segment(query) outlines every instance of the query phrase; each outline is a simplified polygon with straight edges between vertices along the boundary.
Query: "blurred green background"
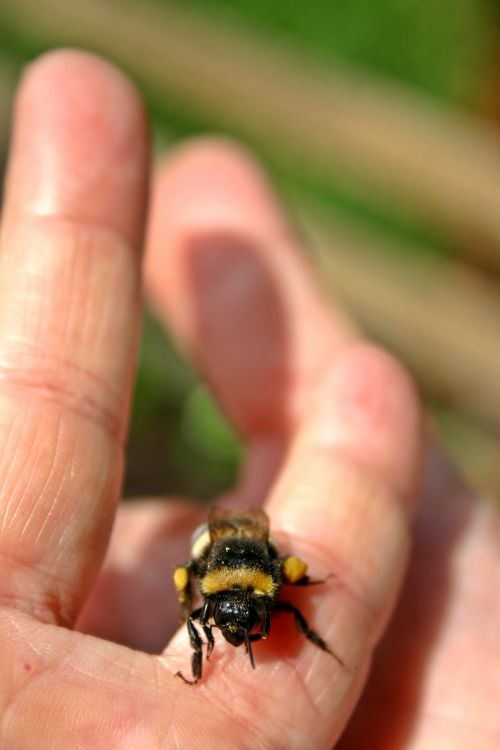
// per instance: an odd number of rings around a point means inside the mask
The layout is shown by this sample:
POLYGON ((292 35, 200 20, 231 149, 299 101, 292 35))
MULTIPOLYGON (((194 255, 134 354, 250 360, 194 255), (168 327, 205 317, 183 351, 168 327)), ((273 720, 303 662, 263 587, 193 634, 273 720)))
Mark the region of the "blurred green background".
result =
MULTIPOLYGON (((267 167, 291 212, 309 238, 313 255, 320 248, 319 274, 368 332, 401 355, 416 376, 444 441, 467 475, 483 492, 500 493, 500 471, 497 466, 500 425, 500 322, 498 285, 500 234, 493 209, 485 210, 482 195, 491 195, 484 153, 496 155, 500 114, 498 6, 493 0, 321 0, 310 4, 284 0, 190 0, 185 2, 114 0, 3 0, 0 9, 0 97, 3 104, 0 122, 0 143, 5 157, 9 103, 16 78, 24 64, 45 49, 74 44, 103 54, 126 70, 141 89, 151 114, 156 155, 184 137, 205 131, 228 133, 248 144, 267 167), (276 139, 276 123, 288 106, 300 116, 283 119, 283 130, 276 139), (233 92, 248 84, 247 110, 233 92), (259 71, 270 72, 259 85, 259 71), (339 104, 339 120, 335 116, 335 95, 339 104), (333 103, 321 93, 332 90, 333 103), (437 198, 429 199, 429 188, 435 189, 437 198)), ((244 449, 198 378, 148 312, 145 321, 128 449, 125 495, 178 493, 210 498, 233 482, 244 449)))

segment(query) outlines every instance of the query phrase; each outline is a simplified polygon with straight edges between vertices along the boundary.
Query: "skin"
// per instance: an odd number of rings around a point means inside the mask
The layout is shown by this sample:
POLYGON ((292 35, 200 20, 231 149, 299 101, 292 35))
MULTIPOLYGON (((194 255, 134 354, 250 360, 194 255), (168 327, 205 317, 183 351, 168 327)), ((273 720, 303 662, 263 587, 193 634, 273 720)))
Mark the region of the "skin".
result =
POLYGON ((492 505, 471 495, 445 460, 424 442, 420 404, 409 376, 390 355, 360 338, 344 312, 326 301, 264 176, 249 156, 231 143, 205 138, 174 151, 158 169, 145 219, 148 153, 144 115, 136 93, 119 72, 90 55, 65 50, 41 57, 24 74, 17 100, 1 230, 0 275, 0 495, 2 524, 0 538, 0 745, 10 750, 164 748, 328 748, 384 750, 492 750, 500 745, 500 559, 500 523, 492 505), (345 668, 299 636, 285 613, 275 617, 268 641, 255 644, 256 672, 252 671, 243 652, 218 640, 199 686, 186 686, 172 674, 189 669, 190 651, 184 627, 177 634, 177 606, 169 574, 186 559, 190 534, 201 514, 193 502, 150 500, 116 510, 123 468, 123 450, 135 364, 141 304, 141 250, 145 225, 144 286, 159 315, 199 367, 249 448, 239 484, 224 500, 245 505, 265 501, 275 538, 283 549, 308 561, 313 578, 334 574, 323 586, 287 593, 345 664, 345 668))

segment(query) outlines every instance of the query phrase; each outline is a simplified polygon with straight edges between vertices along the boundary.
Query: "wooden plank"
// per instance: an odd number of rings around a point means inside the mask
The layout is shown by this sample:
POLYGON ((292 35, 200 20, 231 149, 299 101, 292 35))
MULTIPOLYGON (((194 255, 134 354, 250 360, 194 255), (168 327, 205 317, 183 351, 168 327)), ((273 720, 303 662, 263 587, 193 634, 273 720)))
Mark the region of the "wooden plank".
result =
POLYGON ((306 163, 327 172, 347 168, 391 202, 412 201, 424 215, 440 222, 461 236, 475 238, 464 247, 471 253, 483 252, 500 269, 500 150, 498 136, 482 121, 442 107, 395 84, 348 70, 324 71, 276 41, 248 36, 244 31, 181 8, 127 0, 79 0, 76 4, 61 0, 2 0, 0 19, 22 34, 28 34, 38 45, 79 45, 107 54, 133 72, 142 83, 160 96, 200 113, 278 155, 306 163))
POLYGON ((500 299, 497 288, 458 263, 423 260, 413 255, 406 249, 380 240, 326 217, 311 204, 304 205, 302 200, 299 210, 321 273, 331 293, 341 299, 365 330, 398 354, 414 372, 428 396, 436 397, 451 406, 472 414, 491 426, 500 427, 500 299))

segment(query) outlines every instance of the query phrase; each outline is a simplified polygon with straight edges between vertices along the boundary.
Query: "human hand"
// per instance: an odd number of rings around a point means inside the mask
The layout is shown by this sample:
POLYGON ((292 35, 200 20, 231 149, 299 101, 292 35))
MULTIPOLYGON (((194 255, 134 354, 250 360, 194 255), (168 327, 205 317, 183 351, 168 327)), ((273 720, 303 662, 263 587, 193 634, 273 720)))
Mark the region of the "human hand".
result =
MULTIPOLYGON (((314 576, 336 573, 323 587, 293 593, 312 625, 344 660, 345 668, 298 636, 282 615, 274 620, 269 640, 255 645, 256 671, 251 670, 241 651, 219 642, 198 686, 186 686, 172 674, 189 666, 190 650, 184 627, 159 657, 140 650, 159 650, 176 628, 177 608, 169 578, 173 566, 186 558, 189 534, 199 520, 200 511, 190 502, 143 502, 119 510, 106 563, 101 570, 118 498, 140 310, 140 251, 146 201, 147 153, 144 119, 136 95, 120 75, 100 61, 81 53, 61 52, 40 59, 25 76, 18 99, 2 226, 0 264, 0 424, 3 439, 0 621, 2 746, 10 750, 68 748, 329 748, 340 737, 363 688, 374 647, 388 623, 405 570, 413 528, 422 449, 420 408, 409 378, 391 357, 360 339, 342 312, 331 309, 314 283, 295 239, 257 167, 235 147, 209 139, 181 148, 163 164, 154 188, 147 233, 146 284, 159 312, 202 369, 224 409, 249 446, 242 478, 231 499, 244 506, 266 500, 274 535, 284 547, 306 559, 314 576), (70 629, 75 627, 135 647, 131 648, 70 629)), ((488 504, 473 503, 442 461, 437 460, 418 521, 413 562, 396 615, 377 654, 369 687, 338 747, 374 750, 408 748, 497 748, 500 729, 497 714, 500 606, 492 591, 499 575, 499 522, 488 504)))

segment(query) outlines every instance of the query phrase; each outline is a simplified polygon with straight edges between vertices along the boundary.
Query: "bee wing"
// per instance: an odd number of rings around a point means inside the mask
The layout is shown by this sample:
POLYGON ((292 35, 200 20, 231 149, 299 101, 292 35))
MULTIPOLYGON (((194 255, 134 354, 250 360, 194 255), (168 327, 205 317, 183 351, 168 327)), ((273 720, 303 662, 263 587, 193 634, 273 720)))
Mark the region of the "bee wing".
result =
POLYGON ((209 523, 210 537, 212 542, 223 537, 244 536, 249 536, 267 542, 269 538, 269 521, 267 515, 263 509, 256 507, 240 510, 231 509, 218 506, 213 506, 209 512, 209 523))

